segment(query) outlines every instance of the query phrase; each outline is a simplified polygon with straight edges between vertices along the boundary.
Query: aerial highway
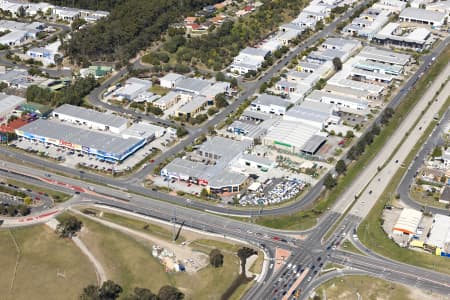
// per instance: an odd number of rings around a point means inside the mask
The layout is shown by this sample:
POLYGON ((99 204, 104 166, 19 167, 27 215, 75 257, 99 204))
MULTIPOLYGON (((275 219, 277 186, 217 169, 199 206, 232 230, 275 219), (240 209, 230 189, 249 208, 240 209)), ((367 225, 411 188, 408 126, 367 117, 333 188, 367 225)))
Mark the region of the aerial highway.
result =
MULTIPOLYGON (((450 276, 392 261, 373 252, 362 245, 357 245, 367 255, 359 255, 338 250, 338 245, 356 229, 382 194, 398 170, 405 167, 402 163, 413 148, 425 128, 433 122, 434 117, 450 95, 450 83, 446 84, 435 99, 435 94, 450 76, 450 65, 432 82, 425 93, 380 151, 330 209, 318 220, 318 224, 312 229, 304 232, 294 231, 280 231, 225 217, 210 212, 248 217, 255 213, 248 210, 224 207, 155 191, 142 186, 142 181, 158 163, 180 151, 235 110, 246 99, 252 95, 261 85, 279 71, 296 55, 333 31, 337 24, 350 16, 355 9, 351 9, 324 29, 290 52, 263 75, 261 80, 245 83, 243 93, 231 104, 214 118, 198 128, 188 127, 189 135, 168 151, 158 157, 153 165, 149 165, 128 178, 120 179, 82 172, 33 157, 6 147, 0 147, 0 154, 6 158, 0 165, 0 175, 67 192, 74 195, 73 199, 60 205, 61 210, 76 205, 98 205, 115 208, 209 232, 246 241, 250 244, 264 249, 269 261, 273 261, 275 249, 280 247, 293 253, 276 273, 270 266, 262 279, 246 293, 245 299, 280 299, 292 297, 284 294, 286 286, 308 291, 317 280, 321 281, 320 270, 327 261, 335 262, 367 274, 376 274, 386 279, 415 285, 444 294, 450 294, 450 276), (297 272, 304 274, 305 278, 295 286, 297 272), (302 234, 302 239, 296 237, 302 234), (330 237, 325 239, 328 232, 330 237)), ((428 55, 423 56, 423 63, 395 96, 389 106, 395 108, 411 90, 433 61, 448 45, 450 38, 446 38, 428 55)), ((301 200, 280 208, 257 210, 257 215, 281 215, 300 210, 317 198, 323 186, 320 181, 301 200)), ((436 129, 431 138, 408 171, 399 189, 402 199, 408 204, 418 207, 409 197, 406 187, 410 184, 417 166, 426 154, 426 149, 438 142, 440 129, 436 129)), ((127 69, 122 69, 90 94, 89 98, 93 104, 124 113, 130 112, 117 107, 111 107, 101 101, 101 95, 108 86, 126 75, 127 69)), ((158 118, 151 116, 141 116, 151 121, 161 122, 158 118)), ((137 59, 133 65, 140 68, 140 63, 137 59)), ((308 297, 306 291, 301 297, 308 297)), ((136 117, 141 114, 132 113, 136 117)))
MULTIPOLYGON (((6 155, 17 160, 27 162, 35 166, 43 166, 50 174, 59 173, 69 174, 72 178, 65 179, 71 181, 78 177, 81 180, 113 186, 153 198, 171 202, 179 205, 183 205, 185 199, 181 197, 155 191, 145 188, 141 185, 142 179, 151 172, 152 164, 142 169, 132 176, 128 178, 113 178, 87 172, 80 173, 80 171, 21 153, 8 148, 0 147, 0 155, 6 155)), ((389 106, 395 108, 404 98, 424 72, 428 69, 434 58, 438 56, 445 48, 449 44, 450 38, 447 38, 436 47, 432 52, 427 55, 423 56, 423 63, 418 69, 404 85, 400 92, 395 96, 389 106)), ((303 196, 300 200, 278 208, 266 208, 262 210, 255 212, 262 215, 278 215, 287 214, 302 209, 314 201, 322 190, 323 178, 303 196)), ((227 214, 243 216, 251 216, 256 213, 246 209, 236 209, 232 207, 223 207, 204 202, 193 201, 191 206, 200 209, 217 212, 223 214, 227 214)), ((165 157, 172 155, 181 150, 187 145, 191 143, 198 135, 201 129, 207 130, 209 125, 205 125, 190 135, 180 143, 155 160, 154 166, 165 157)), ((361 191, 365 184, 361 175, 359 186, 354 188, 353 193, 349 197, 353 199, 355 195, 361 191)), ((383 160, 390 156, 388 155, 378 155, 379 164, 374 166, 374 169, 382 165, 383 160)), ((404 133, 397 133, 396 138, 403 137, 404 133)), ((283 61, 276 65, 280 68, 283 66, 283 61)), ((258 81, 250 84, 258 85, 258 81)), ((93 94, 100 93, 96 89, 93 94)), ((232 109, 235 101, 228 109, 232 109)), ((217 120, 221 117, 211 120, 211 122, 217 120)), ((421 105, 425 107, 425 100, 421 105)), ((289 56, 294 55, 292 51, 289 56)), ((285 58, 287 62, 289 58, 285 58)), ((269 76, 268 72, 265 76, 269 76)), ((266 77, 263 81, 270 77, 266 77)))

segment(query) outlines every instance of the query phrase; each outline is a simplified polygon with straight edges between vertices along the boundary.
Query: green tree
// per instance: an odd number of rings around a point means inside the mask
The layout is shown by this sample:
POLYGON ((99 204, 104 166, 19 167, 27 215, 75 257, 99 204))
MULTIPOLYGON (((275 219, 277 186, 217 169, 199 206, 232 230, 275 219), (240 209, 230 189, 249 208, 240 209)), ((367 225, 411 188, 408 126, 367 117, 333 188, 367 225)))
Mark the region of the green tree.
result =
POLYGON ((355 136, 356 135, 352 132, 354 131, 349 130, 345 135, 345 137, 349 139, 355 136))
POLYGON ((17 210, 18 208, 18 212, 21 216, 25 216, 29 214, 30 214, 31 210, 30 209, 27 205, 18 205, 17 210))
POLYGON ((336 164, 336 165, 335 169, 338 174, 340 175, 346 172, 347 168, 344 160, 338 160, 336 164))
POLYGON ((28 196, 24 198, 24 204, 27 205, 31 205, 32 203, 33 202, 31 197, 28 196))
POLYGON ((441 157, 442 155, 442 150, 441 146, 437 146, 433 149, 432 154, 433 159, 435 157, 441 157))
POLYGON ((84 288, 82 293, 80 296, 80 300, 100 300, 100 297, 98 291, 98 287, 94 285, 91 284, 84 288))
POLYGON ((216 81, 226 81, 226 79, 225 75, 221 72, 217 72, 215 76, 216 81))
POLYGON ((215 106, 220 109, 221 108, 226 107, 228 106, 228 102, 224 94, 222 93, 216 95, 214 101, 215 99, 215 106))
POLYGON ((324 186, 329 190, 333 189, 337 184, 337 182, 335 178, 330 174, 327 174, 324 179, 324 186))
POLYGON ((218 249, 212 249, 209 255, 211 265, 216 268, 224 266, 223 265, 223 261, 224 257, 222 253, 218 249))
POLYGON ((180 300, 184 299, 184 294, 175 287, 167 285, 161 287, 158 293, 158 298, 161 300, 180 300))
POLYGON ((99 292, 100 299, 105 300, 113 300, 117 299, 122 292, 123 291, 121 286, 111 280, 106 280, 108 281, 103 282, 102 286, 100 287, 98 292, 99 292))
POLYGON ((55 54, 54 58, 55 64, 59 67, 61 67, 63 62, 63 57, 59 54, 55 54))
POLYGON ((181 127, 177 127, 176 133, 177 137, 181 138, 182 137, 188 134, 188 132, 185 128, 180 126, 181 127))
POLYGON ((336 58, 333 58, 332 62, 336 71, 340 71, 342 68, 342 62, 340 58, 338 57, 334 57, 336 58))
POLYGON ((71 25, 72 31, 75 31, 79 29, 82 25, 86 24, 86 21, 82 18, 78 18, 74 20, 73 20, 71 25))
POLYGON ((208 192, 204 187, 201 191, 200 196, 203 198, 205 198, 209 196, 209 193, 208 192))
POLYGON ((79 220, 74 216, 69 216, 65 218, 58 224, 56 231, 59 233, 60 237, 67 237, 71 238, 77 232, 81 230, 82 226, 82 222, 79 220))

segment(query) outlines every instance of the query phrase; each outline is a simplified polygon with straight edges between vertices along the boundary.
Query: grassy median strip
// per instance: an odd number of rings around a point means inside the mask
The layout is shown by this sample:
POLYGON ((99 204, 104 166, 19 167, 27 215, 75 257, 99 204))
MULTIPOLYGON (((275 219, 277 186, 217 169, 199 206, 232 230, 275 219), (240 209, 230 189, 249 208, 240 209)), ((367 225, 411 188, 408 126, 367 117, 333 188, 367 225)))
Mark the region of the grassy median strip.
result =
MULTIPOLYGON (((376 252, 382 255, 401 262, 438 271, 443 273, 450 274, 450 260, 431 254, 413 251, 399 246, 387 236, 382 227, 382 221, 381 216, 385 204, 391 201, 391 195, 395 195, 397 187, 400 183, 407 168, 400 168, 396 173, 376 204, 365 219, 358 228, 358 235, 362 243, 376 252)), ((433 121, 427 128, 405 160, 405 165, 410 165, 416 154, 431 134, 437 122, 433 121)), ((450 104, 450 97, 439 113, 441 117, 450 104)))
POLYGON ((348 187, 360 174, 363 169, 378 153, 400 125, 403 120, 421 98, 427 89, 429 85, 442 71, 450 60, 450 48, 447 48, 436 60, 432 67, 419 79, 414 87, 408 94, 395 110, 395 113, 387 125, 382 127, 379 135, 375 137, 373 143, 365 149, 364 153, 360 156, 358 160, 349 165, 346 174, 340 177, 337 185, 333 190, 318 198, 313 205, 313 207, 305 211, 301 211, 291 214, 273 217, 273 216, 256 217, 256 223, 270 228, 289 230, 304 230, 313 227, 317 222, 317 218, 341 196, 348 187))
POLYGON ((42 187, 16 180, 7 178, 6 181, 7 183, 15 185, 19 187, 32 190, 34 192, 41 193, 45 193, 49 195, 54 201, 60 203, 60 202, 64 202, 70 199, 71 195, 58 191, 47 188, 42 187))

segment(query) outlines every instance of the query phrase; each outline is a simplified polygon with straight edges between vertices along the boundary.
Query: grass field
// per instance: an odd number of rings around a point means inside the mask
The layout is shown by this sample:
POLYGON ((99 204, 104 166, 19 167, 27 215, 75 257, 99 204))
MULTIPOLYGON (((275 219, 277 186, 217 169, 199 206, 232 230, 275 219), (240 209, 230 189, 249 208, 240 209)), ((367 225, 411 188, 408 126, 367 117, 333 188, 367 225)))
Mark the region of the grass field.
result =
MULTIPOLYGON (((168 240, 172 240, 173 236, 172 231, 152 223, 141 220, 130 218, 116 214, 107 212, 103 212, 103 213, 101 218, 115 223, 129 228, 137 230, 168 240)), ((181 242, 185 240, 181 234, 177 242, 181 242)))
POLYGON ((367 299, 400 300, 412 300, 416 299, 405 286, 389 282, 376 278, 365 276, 347 276, 335 278, 325 283, 315 291, 321 296, 324 295, 322 290, 325 290, 327 299, 339 300, 354 299, 358 299, 357 292, 361 295, 362 299, 367 299))
MULTIPOLYGON (((124 289, 124 295, 136 286, 149 288, 153 291, 158 291, 161 286, 167 284, 172 284, 185 293, 186 299, 201 300, 220 299, 231 283, 238 274, 239 266, 239 260, 236 253, 240 246, 218 241, 206 239, 199 239, 190 243, 190 247, 207 255, 214 248, 220 249, 224 256, 224 266, 220 268, 205 267, 195 274, 181 273, 166 273, 161 265, 151 254, 151 243, 141 241, 91 220, 77 216, 82 220, 85 226, 85 230, 81 236, 86 245, 105 268, 108 277, 120 284, 124 289)), ((111 213, 104 213, 102 218, 121 225, 163 238, 170 240, 172 236, 170 231, 160 226, 111 213), (144 225, 151 225, 147 227, 143 230, 144 225)))
POLYGON ((84 223, 84 230, 80 237, 87 247, 97 259, 104 268, 108 278, 120 284, 126 293, 130 292, 134 287, 142 287, 149 288, 156 293, 162 285, 171 283, 170 277, 164 272, 163 267, 151 254, 151 248, 120 232, 109 228, 96 222, 77 216, 84 223))
POLYGON ((61 239, 50 229, 43 225, 11 230, 11 234, 8 230, 0 230, 0 264, 2 268, 0 275, 0 299, 14 300, 43 299, 47 300, 76 299, 84 287, 90 283, 96 283, 95 272, 89 261, 71 241, 66 239, 61 239), (10 288, 18 253, 14 243, 13 236, 19 246, 21 253, 13 288, 10 292, 10 288), (57 276, 57 272, 65 273, 65 279, 57 276))
POLYGON ((350 241, 346 240, 341 244, 341 249, 345 251, 347 251, 359 254, 364 254, 353 245, 350 241))

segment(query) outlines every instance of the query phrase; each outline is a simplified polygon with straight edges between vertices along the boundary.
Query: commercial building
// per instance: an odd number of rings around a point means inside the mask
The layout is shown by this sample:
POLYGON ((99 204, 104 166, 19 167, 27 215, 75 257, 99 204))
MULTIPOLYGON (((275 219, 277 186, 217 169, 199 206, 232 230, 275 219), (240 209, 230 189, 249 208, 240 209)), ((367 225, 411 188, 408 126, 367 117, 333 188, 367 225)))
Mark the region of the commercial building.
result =
POLYGON ((24 98, 12 95, 8 95, 3 93, 0 93, 0 122, 4 121, 12 112, 22 104, 26 102, 26 99, 24 98))
POLYGON ((371 61, 385 64, 396 65, 404 67, 409 63, 411 56, 406 54, 399 53, 388 50, 376 48, 377 47, 365 46, 358 55, 359 58, 363 58, 369 61, 371 61))
POLYGON ((53 64, 55 64, 55 57, 56 53, 43 47, 36 47, 38 48, 33 48, 29 49, 26 53, 26 55, 34 59, 41 61, 46 65, 53 64))
POLYGON ((114 133, 119 133, 127 128, 128 123, 127 119, 122 117, 107 113, 97 111, 67 104, 64 104, 53 111, 52 116, 62 121, 70 122, 74 124, 81 125, 98 130, 106 131, 110 131, 114 133))
POLYGON ((130 101, 139 96, 139 94, 148 91, 151 87, 153 82, 133 77, 131 78, 130 78, 126 81, 124 86, 118 89, 114 93, 116 97, 121 97, 130 101))
POLYGON ((345 52, 348 55, 346 55, 341 58, 343 62, 355 54, 358 50, 362 48, 362 46, 361 42, 357 40, 338 38, 327 38, 321 45, 320 47, 325 50, 337 50, 345 52))
POLYGON ((52 13, 54 16, 61 20, 71 22, 76 19, 81 17, 81 11, 77 9, 73 8, 61 7, 54 7, 52 13))
POLYGON ((178 179, 205 186, 211 193, 230 193, 239 192, 242 186, 247 181, 247 176, 241 174, 230 170, 231 164, 241 156, 245 150, 252 145, 252 141, 238 141, 216 136, 202 144, 193 155, 196 159, 195 161, 186 159, 177 158, 165 166, 161 171, 161 175, 166 177, 178 179), (199 161, 201 160, 209 162, 207 164, 199 161))
POLYGON ((183 117, 188 120, 192 117, 195 117, 198 113, 204 109, 208 102, 207 98, 203 96, 195 96, 189 101, 185 104, 181 106, 177 109, 176 115, 179 117, 183 117))
POLYGON ((372 42, 385 46, 394 46, 394 47, 410 49, 417 51, 421 51, 431 46, 432 41, 430 41, 431 33, 428 29, 424 28, 416 28, 411 31, 407 31, 401 28, 399 23, 388 23, 384 28, 373 37, 372 42))
POLYGON ((267 133, 267 128, 264 127, 254 123, 254 122, 236 120, 231 124, 227 127, 227 131, 234 134, 235 136, 239 136, 242 139, 249 139, 252 141, 257 138, 260 138, 267 133))
POLYGON ((439 214, 435 214, 433 218, 433 223, 430 231, 425 243, 429 248, 431 247, 437 249, 436 254, 443 251, 446 255, 444 256, 450 256, 450 217, 445 215, 439 214))
POLYGON ((266 94, 261 94, 249 105, 252 110, 260 111, 268 114, 283 115, 287 112, 287 108, 292 104, 280 97, 266 94))
POLYGON ((254 155, 250 154, 244 154, 239 158, 238 162, 241 166, 245 166, 250 167, 257 169, 259 169, 266 172, 270 170, 272 168, 276 167, 276 163, 268 158, 261 156, 254 155))
POLYGON ((139 149, 145 145, 146 141, 145 139, 130 138, 126 139, 121 136, 102 132, 94 131, 78 127, 68 125, 58 122, 42 119, 38 120, 23 126, 15 131, 17 135, 26 139, 50 144, 82 152, 87 154, 94 155, 102 159, 113 162, 118 162, 122 161, 139 149))
POLYGON ((170 91, 170 92, 158 99, 152 103, 154 106, 159 108, 163 110, 166 110, 176 104, 182 101, 182 103, 186 103, 188 101, 192 98, 191 95, 186 94, 181 92, 170 91))
POLYGON ((370 40, 389 20, 390 12, 382 9, 369 8, 365 11, 358 17, 354 19, 350 24, 344 27, 343 32, 349 34, 354 34, 366 38, 370 40))
POLYGON ((358 55, 352 62, 352 67, 368 71, 381 73, 384 74, 388 74, 393 75, 398 77, 399 76, 403 73, 403 67, 399 65, 392 65, 390 64, 373 61, 362 59, 358 55))
POLYGON ((406 6, 406 1, 394 0, 380 0, 380 1, 376 3, 371 7, 373 8, 387 11, 391 13, 395 13, 397 14, 401 12, 406 6))
POLYGON ((419 8, 408 7, 401 12, 399 16, 399 20, 403 22, 410 22, 429 25, 435 28, 440 28, 445 22, 446 16, 447 18, 447 13, 437 11, 433 11, 419 8))
POLYGON ((233 62, 230 67, 231 72, 235 72, 239 74, 245 74, 251 71, 256 71, 260 68, 262 63, 265 59, 266 55, 270 52, 266 49, 248 47, 240 51, 239 55, 235 57, 233 62))
POLYGON ((286 79, 282 79, 275 84, 275 89, 282 94, 291 96, 287 100, 293 103, 297 102, 299 100, 303 99, 304 95, 310 92, 315 84, 319 81, 321 77, 319 74, 308 72, 299 72, 294 70, 290 70, 286 75, 286 79))
POLYGON ((339 121, 339 117, 332 114, 334 110, 333 105, 321 102, 304 100, 300 105, 294 106, 286 112, 286 113, 283 117, 284 120, 296 122, 299 121, 305 124, 318 129, 322 129, 331 124, 337 124, 339 121))
POLYGON ((409 235, 411 236, 415 234, 420 223, 422 218, 422 213, 419 211, 412 209, 408 208, 404 208, 401 213, 398 219, 393 228, 393 233, 396 234, 405 235, 409 235))
POLYGON ((353 97, 349 95, 328 92, 324 89, 322 90, 315 90, 306 97, 305 100, 312 101, 320 102, 333 105, 338 109, 344 108, 357 111, 364 110, 368 108, 368 101, 361 97, 353 97))
POLYGON ((263 145, 272 146, 291 153, 301 153, 314 154, 318 151, 321 146, 326 142, 326 138, 321 136, 317 140, 315 137, 321 131, 316 127, 312 126, 299 121, 280 120, 273 125, 269 130, 267 134, 263 139, 263 145), (315 142, 312 147, 309 142, 315 142))
POLYGON ((121 132, 122 137, 126 139, 131 138, 141 139, 145 139, 147 141, 145 142, 150 142, 156 138, 158 138, 164 135, 166 131, 164 127, 158 126, 152 124, 140 122, 141 123, 135 123, 121 132))
POLYGON ((206 98, 211 101, 214 100, 215 96, 222 93, 227 93, 230 88, 230 83, 226 82, 218 82, 197 78, 181 78, 174 83, 174 90, 194 95, 207 97, 206 98))
POLYGON ((160 79, 160 83, 161 87, 168 88, 170 89, 175 88, 177 82, 185 78, 183 75, 174 73, 168 73, 160 79))

